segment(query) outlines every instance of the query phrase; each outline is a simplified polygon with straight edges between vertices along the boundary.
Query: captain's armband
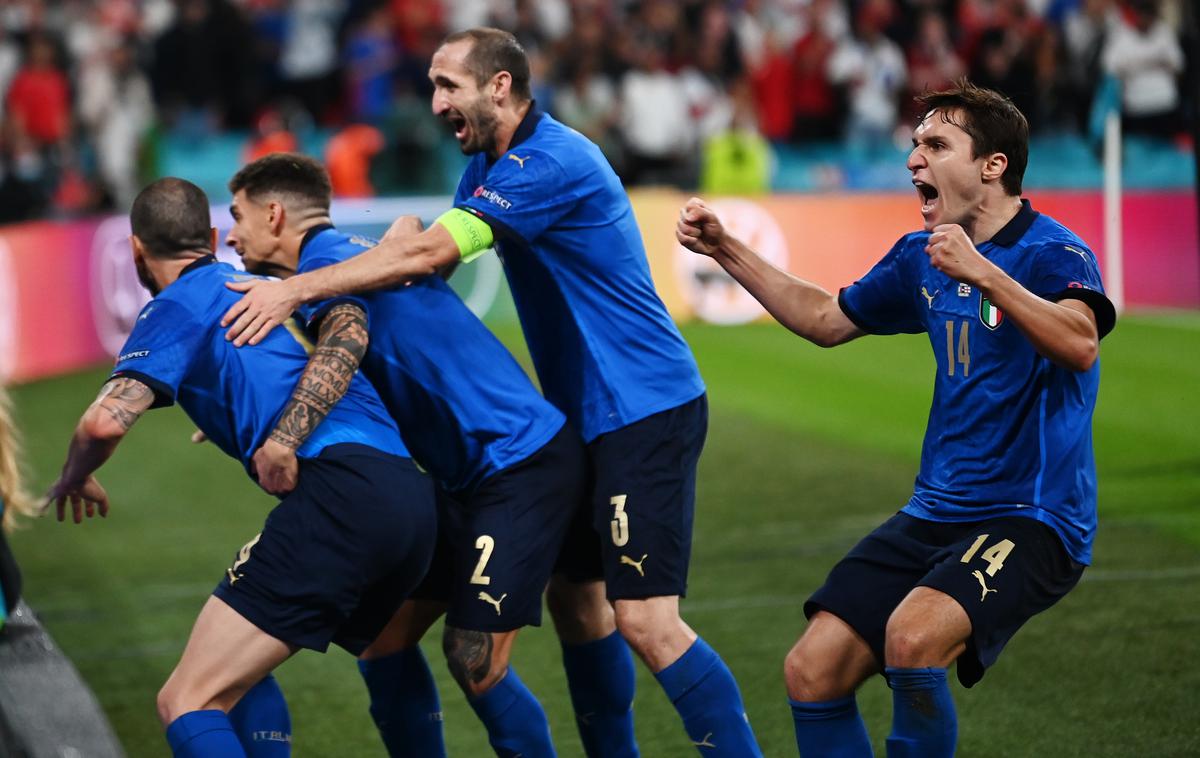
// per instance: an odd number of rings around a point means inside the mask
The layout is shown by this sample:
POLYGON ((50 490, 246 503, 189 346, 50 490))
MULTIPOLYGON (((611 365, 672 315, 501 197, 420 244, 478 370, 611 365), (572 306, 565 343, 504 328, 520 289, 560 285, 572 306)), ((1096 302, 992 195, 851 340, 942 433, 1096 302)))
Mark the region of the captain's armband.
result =
POLYGON ((434 221, 440 224, 451 234, 459 250, 462 262, 470 262, 492 247, 494 239, 491 227, 485 221, 462 209, 454 208, 444 213, 434 221))

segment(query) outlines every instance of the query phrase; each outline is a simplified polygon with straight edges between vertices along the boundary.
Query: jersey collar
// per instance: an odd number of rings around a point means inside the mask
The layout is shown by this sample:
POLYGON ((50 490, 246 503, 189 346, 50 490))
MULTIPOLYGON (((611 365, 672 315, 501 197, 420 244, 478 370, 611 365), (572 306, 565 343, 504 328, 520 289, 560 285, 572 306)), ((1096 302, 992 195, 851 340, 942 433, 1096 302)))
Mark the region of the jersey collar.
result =
POLYGON ((212 254, 208 254, 193 261, 180 271, 179 278, 193 271, 218 262, 216 256, 212 254))
MULTIPOLYGON (((532 135, 545 114, 538 108, 536 100, 531 100, 529 109, 516 129, 505 152, 511 151, 532 135)), ((488 160, 489 166, 496 161, 489 155, 488 160)))
POLYGON ((328 230, 334 229, 333 224, 319 224, 307 230, 302 239, 299 250, 299 254, 302 254, 305 247, 309 242, 319 234, 328 230))
POLYGON ((1006 247, 1010 247, 1020 240, 1033 224, 1040 213, 1033 210, 1030 202, 1026 199, 1021 199, 1021 208, 1013 218, 988 241, 993 244, 1006 247))

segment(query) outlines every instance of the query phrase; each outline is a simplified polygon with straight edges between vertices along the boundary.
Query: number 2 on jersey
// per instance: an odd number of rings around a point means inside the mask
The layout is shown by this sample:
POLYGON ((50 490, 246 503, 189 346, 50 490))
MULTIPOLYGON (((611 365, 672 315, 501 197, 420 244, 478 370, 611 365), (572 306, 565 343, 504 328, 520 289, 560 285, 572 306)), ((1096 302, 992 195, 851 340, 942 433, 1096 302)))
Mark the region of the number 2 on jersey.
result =
POLYGON ((483 574, 487 564, 494 549, 495 543, 494 538, 489 535, 481 535, 477 540, 474 547, 482 551, 474 571, 469 581, 471 584, 486 585, 490 585, 490 577, 483 574))

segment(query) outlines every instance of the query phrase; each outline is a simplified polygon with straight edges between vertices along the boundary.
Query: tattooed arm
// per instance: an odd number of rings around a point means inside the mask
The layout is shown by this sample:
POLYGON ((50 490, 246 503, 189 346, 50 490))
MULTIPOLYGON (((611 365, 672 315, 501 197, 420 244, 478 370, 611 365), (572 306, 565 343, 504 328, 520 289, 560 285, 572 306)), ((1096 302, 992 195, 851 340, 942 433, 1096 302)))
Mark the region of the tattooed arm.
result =
POLYGON ((269 438, 254 455, 253 462, 260 486, 271 494, 283 495, 295 488, 299 468, 294 454, 345 393, 367 349, 368 339, 366 314, 360 306, 344 303, 332 308, 321 322, 317 345, 299 382, 269 438))
POLYGON ((64 520, 67 501, 71 503, 74 521, 79 524, 85 510, 88 517, 92 517, 98 509, 101 516, 107 516, 108 500, 105 491, 93 475, 111 456, 124 436, 142 414, 153 405, 154 393, 149 386, 135 379, 127 377, 116 377, 105 384, 97 398, 81 417, 68 451, 68 456, 58 480, 51 489, 47 497, 56 503, 58 521, 64 520))

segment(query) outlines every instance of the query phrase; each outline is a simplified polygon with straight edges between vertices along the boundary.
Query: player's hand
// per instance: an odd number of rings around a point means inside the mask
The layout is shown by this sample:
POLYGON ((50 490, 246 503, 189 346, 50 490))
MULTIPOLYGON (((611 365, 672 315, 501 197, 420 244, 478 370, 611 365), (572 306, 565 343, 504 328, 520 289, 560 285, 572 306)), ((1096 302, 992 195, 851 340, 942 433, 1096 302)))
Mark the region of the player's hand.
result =
POLYGON ((931 265, 954 280, 963 283, 978 286, 992 264, 980 254, 962 227, 956 224, 945 224, 934 227, 924 250, 930 258, 931 265))
POLYGON ((424 230, 423 223, 419 217, 414 215, 406 215, 396 219, 382 237, 380 241, 387 241, 410 236, 418 234, 424 230))
POLYGON ((202 444, 208 440, 206 434, 201 430, 197 429, 191 434, 190 441, 195 444, 202 444))
POLYGON ((680 211, 675 235, 681 245, 695 253, 712 256, 716 253, 725 237, 725 231, 718 217, 700 198, 692 197, 680 211))
POLYGON ((239 347, 246 344, 255 345, 262 341, 272 329, 287 320, 301 303, 287 281, 259 279, 250 279, 243 281, 226 282, 228 288, 246 294, 229 309, 222 318, 221 326, 229 327, 225 337, 239 347))
POLYGON ((252 461, 260 486, 268 493, 278 496, 284 496, 294 489, 298 480, 298 462, 294 450, 270 438, 255 452, 252 461))
POLYGON ((51 488, 47 495, 47 503, 55 502, 58 522, 64 521, 67 504, 71 506, 74 523, 80 524, 85 513, 88 518, 93 518, 98 512, 101 517, 106 517, 109 509, 109 505, 107 493, 94 476, 90 476, 81 484, 75 485, 60 479, 51 488))

